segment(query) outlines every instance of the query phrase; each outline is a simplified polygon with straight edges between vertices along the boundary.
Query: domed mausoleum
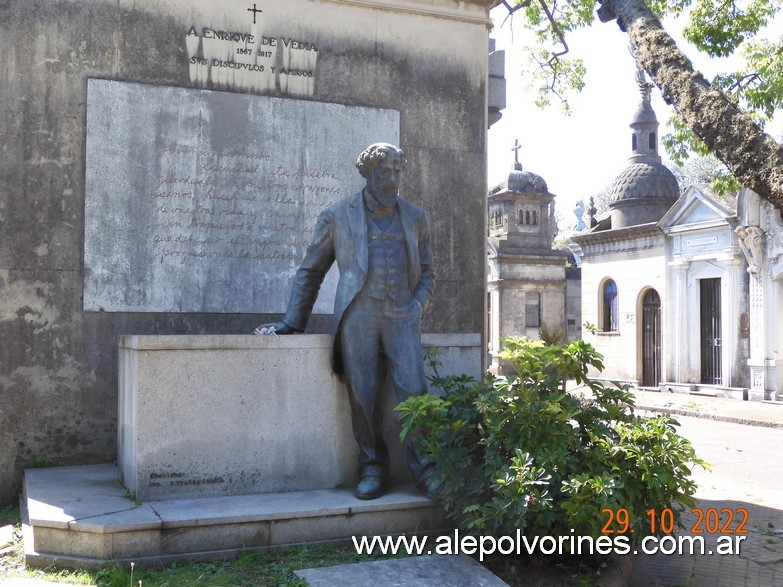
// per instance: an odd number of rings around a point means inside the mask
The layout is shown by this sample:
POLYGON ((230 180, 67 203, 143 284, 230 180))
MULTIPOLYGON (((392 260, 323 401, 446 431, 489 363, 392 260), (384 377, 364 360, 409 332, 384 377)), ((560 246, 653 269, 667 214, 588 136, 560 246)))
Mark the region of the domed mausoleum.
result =
POLYGON ((679 197, 679 185, 674 175, 662 162, 658 152, 658 121, 651 105, 651 91, 652 85, 637 74, 637 79, 642 95, 641 101, 633 116, 630 126, 632 130, 632 152, 628 165, 613 182, 610 192, 611 228, 616 229, 659 221, 679 197))
POLYGON ((596 327, 582 334, 603 355, 605 369, 594 376, 661 391, 705 394, 744 399, 773 399, 778 375, 773 373, 762 343, 773 350, 775 341, 764 341, 765 334, 757 328, 754 336, 750 325, 766 323, 763 319, 753 318, 748 293, 764 289, 749 282, 748 271, 762 264, 762 223, 751 218, 741 227, 735 195, 716 196, 705 186, 689 186, 682 195, 673 173, 662 163, 658 151, 658 123, 650 102, 651 87, 640 70, 636 79, 642 98, 632 117, 631 155, 627 166, 615 179, 610 190, 609 213, 596 219, 592 207, 590 227, 571 238, 582 250, 582 318, 596 327), (749 343, 758 345, 757 362, 751 365, 748 352, 749 343))
POLYGON ((514 147, 515 160, 509 173, 501 182, 490 189, 488 196, 489 231, 488 236, 488 344, 491 357, 491 369, 498 374, 505 370, 497 356, 503 338, 510 336, 525 336, 535 339, 539 337, 539 329, 544 325, 551 330, 558 330, 572 338, 579 336, 579 306, 568 309, 566 265, 570 254, 566 251, 552 249, 553 239, 557 231, 554 197, 549 191, 546 182, 541 176, 523 169, 518 159, 519 144, 514 147))
POLYGON ((521 252, 533 249, 551 249, 553 238, 557 231, 557 226, 554 217, 554 195, 549 193, 546 181, 540 175, 524 170, 518 159, 518 140, 515 149, 515 160, 509 173, 502 181, 490 189, 488 196, 489 230, 489 237, 508 252, 515 251, 521 252))

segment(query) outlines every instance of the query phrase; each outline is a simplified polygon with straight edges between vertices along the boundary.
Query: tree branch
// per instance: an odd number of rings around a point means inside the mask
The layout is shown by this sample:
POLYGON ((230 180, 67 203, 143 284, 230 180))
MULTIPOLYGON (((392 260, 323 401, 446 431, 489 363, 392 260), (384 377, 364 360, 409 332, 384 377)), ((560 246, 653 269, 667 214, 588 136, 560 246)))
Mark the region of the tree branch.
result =
MULTIPOLYGON (((563 34, 552 13, 547 5, 545 0, 538 0, 549 21, 553 31, 557 36, 564 48, 563 52, 553 53, 552 58, 548 61, 546 65, 550 65, 559 57, 569 52, 569 50, 563 34)), ((507 9, 508 13, 504 19, 500 26, 502 27, 509 18, 519 9, 529 6, 531 0, 526 0, 512 7, 504 0, 501 4, 507 9)))
POLYGON ((515 12, 520 9, 526 7, 530 4, 530 0, 526 0, 523 2, 513 7, 509 5, 507 1, 505 0, 501 4, 507 8, 508 13, 504 19, 500 26, 502 27, 508 19, 508 18, 512 17, 515 12))
POLYGON ((538 0, 541 6, 547 16, 551 26, 564 48, 564 50, 558 53, 554 53, 548 63, 550 64, 559 57, 569 52, 569 50, 563 34, 544 0, 538 0))
POLYGON ((759 72, 755 72, 745 75, 738 79, 727 88, 729 92, 742 89, 743 87, 747 87, 753 82, 763 78, 759 72))
POLYGON ((745 113, 722 92, 711 86, 701 73, 695 70, 689 59, 682 53, 643 0, 600 0, 603 4, 597 13, 601 21, 607 22, 616 18, 620 28, 628 33, 638 63, 645 69, 661 92, 665 101, 675 107, 679 116, 688 127, 728 168, 738 181, 783 210, 783 149, 745 113))

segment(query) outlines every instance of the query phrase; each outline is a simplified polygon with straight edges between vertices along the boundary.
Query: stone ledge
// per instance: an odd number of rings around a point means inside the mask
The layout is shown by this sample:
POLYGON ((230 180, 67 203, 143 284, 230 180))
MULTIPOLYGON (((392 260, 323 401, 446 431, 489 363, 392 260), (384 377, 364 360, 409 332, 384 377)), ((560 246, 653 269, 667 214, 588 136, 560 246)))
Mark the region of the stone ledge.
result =
MULTIPOLYGON (((310 349, 315 348, 332 349, 332 335, 320 334, 274 336, 255 336, 248 334, 220 335, 122 335, 118 337, 118 348, 149 351, 160 350, 196 350, 280 348, 287 349, 310 349)), ((422 338, 422 346, 473 347, 481 345, 481 333, 423 333, 422 338)))

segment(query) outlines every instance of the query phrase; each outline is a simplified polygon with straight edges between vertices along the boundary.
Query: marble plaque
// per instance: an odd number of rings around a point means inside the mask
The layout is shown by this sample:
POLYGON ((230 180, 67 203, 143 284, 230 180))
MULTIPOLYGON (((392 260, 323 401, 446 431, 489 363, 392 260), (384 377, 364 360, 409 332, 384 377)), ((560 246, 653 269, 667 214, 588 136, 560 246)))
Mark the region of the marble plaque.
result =
MULTIPOLYGON (((379 140, 399 144, 399 112, 392 110, 252 95, 91 79, 88 83, 87 108, 84 308, 91 311, 138 312, 283 313, 287 304, 291 281, 305 253, 320 210, 361 189, 365 183, 354 166, 358 155, 368 145, 379 140)), ((338 272, 334 266, 322 287, 314 313, 331 314, 338 272)))

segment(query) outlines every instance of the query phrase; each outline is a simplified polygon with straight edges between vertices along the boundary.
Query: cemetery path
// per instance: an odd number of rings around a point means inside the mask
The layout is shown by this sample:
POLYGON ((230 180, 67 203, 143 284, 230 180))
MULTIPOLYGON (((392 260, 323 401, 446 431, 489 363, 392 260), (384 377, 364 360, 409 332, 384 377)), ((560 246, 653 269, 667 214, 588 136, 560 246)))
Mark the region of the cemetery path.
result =
POLYGON ((628 586, 691 586, 708 585, 712 587, 770 586, 783 585, 783 487, 779 484, 783 474, 783 461, 778 457, 783 443, 783 406, 770 403, 737 401, 683 395, 642 392, 637 395, 637 405, 653 408, 666 407, 680 423, 679 432, 692 442, 699 456, 712 464, 712 472, 696 468, 692 475, 698 484, 696 512, 682 516, 686 527, 682 535, 697 536, 696 530, 702 530, 707 550, 706 554, 639 554, 633 557, 633 569, 628 586), (719 539, 738 547, 733 554, 716 554, 719 539), (736 529, 740 518, 747 518, 744 528, 748 531, 740 543, 735 540, 741 535, 729 533, 736 529), (724 529, 722 521, 716 527, 715 520, 726 520, 730 514, 735 518, 733 525, 724 529), (676 415, 688 412, 697 417, 676 415))

